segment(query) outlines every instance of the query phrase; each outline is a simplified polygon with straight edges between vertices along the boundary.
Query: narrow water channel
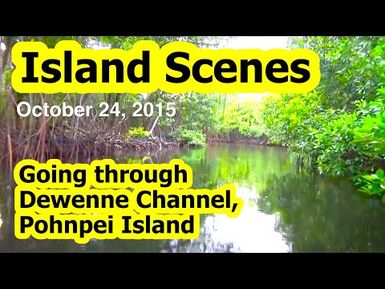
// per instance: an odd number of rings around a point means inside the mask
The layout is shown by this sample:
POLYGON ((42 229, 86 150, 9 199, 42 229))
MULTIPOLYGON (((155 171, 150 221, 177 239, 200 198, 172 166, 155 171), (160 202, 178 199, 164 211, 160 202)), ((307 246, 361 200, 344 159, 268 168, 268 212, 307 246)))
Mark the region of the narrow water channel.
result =
POLYGON ((0 171, 0 252, 77 252, 81 251, 94 252, 385 252, 385 206, 377 199, 368 197, 358 192, 348 180, 316 175, 298 168, 295 159, 284 148, 244 145, 226 145, 220 144, 198 149, 165 150, 156 152, 132 155, 120 155, 115 157, 117 162, 136 162, 140 161, 157 163, 166 162, 174 158, 181 158, 194 169, 194 188, 214 188, 230 182, 236 186, 238 195, 244 199, 244 207, 238 218, 231 219, 224 215, 208 215, 202 217, 200 238, 194 240, 135 240, 92 240, 86 245, 79 245, 72 241, 44 240, 16 240, 13 234, 13 182, 8 172, 0 171))

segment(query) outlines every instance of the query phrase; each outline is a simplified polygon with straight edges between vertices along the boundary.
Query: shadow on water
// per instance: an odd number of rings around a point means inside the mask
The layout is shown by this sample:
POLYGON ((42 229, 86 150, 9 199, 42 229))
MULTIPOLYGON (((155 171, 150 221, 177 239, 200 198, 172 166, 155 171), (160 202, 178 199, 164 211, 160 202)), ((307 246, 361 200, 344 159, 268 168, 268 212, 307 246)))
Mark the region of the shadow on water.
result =
POLYGON ((290 173, 285 175, 273 178, 268 181, 266 189, 261 192, 258 205, 263 212, 267 214, 279 213, 281 219, 277 224, 277 230, 290 242, 292 251, 303 252, 385 252, 385 206, 377 199, 368 197, 356 191, 351 183, 345 180, 314 175, 301 175, 290 173))
POLYGON ((181 158, 193 168, 194 176, 194 188, 215 188, 227 183, 233 183, 237 190, 237 194, 244 199, 244 207, 238 218, 231 219, 224 215, 201 215, 201 234, 197 240, 92 240, 86 245, 78 245, 72 241, 44 240, 16 240, 13 235, 13 181, 4 172, 0 174, 0 251, 5 252, 186 252, 373 252, 385 252, 385 207, 376 199, 367 197, 357 192, 349 181, 342 179, 322 177, 298 169, 295 158, 281 148, 230 144, 232 145, 212 145, 202 149, 163 150, 154 152, 115 156, 116 161, 122 163, 162 163, 174 158, 181 158))

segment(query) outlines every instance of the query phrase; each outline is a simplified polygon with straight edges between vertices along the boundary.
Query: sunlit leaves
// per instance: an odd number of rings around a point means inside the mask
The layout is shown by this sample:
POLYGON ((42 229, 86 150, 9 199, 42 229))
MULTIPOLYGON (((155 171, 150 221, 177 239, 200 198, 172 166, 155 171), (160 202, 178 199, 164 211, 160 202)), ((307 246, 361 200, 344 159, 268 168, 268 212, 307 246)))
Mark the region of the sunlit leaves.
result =
POLYGON ((292 46, 314 49, 320 55, 321 63, 322 79, 319 88, 307 95, 284 95, 279 99, 267 99, 263 112, 263 117, 271 142, 285 145, 302 155, 309 156, 319 171, 324 174, 345 175, 352 177, 356 185, 364 192, 377 195, 385 195, 384 172, 385 164, 385 38, 375 37, 305 37, 292 40, 292 46))

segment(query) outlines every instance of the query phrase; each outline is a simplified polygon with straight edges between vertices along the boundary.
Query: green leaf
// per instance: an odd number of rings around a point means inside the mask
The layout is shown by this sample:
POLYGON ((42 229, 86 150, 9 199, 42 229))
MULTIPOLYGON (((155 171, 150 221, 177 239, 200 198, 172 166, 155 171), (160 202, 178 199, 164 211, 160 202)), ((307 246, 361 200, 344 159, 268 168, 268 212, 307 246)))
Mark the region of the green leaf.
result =
POLYGON ((378 179, 377 175, 373 174, 369 175, 362 175, 361 178, 362 178, 369 181, 373 181, 378 179))
POLYGON ((382 169, 378 169, 376 172, 377 177, 380 179, 384 179, 384 177, 385 175, 383 170, 382 169))

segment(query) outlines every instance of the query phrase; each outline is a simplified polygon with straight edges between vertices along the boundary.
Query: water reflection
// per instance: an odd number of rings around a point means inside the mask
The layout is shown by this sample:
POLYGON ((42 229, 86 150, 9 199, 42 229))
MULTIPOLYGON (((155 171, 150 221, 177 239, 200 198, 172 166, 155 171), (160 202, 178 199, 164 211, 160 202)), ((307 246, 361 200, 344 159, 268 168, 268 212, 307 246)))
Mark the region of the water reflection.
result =
POLYGON ((268 214, 279 213, 280 217, 277 228, 292 245, 293 251, 304 252, 381 252, 385 251, 385 209, 378 199, 369 198, 355 191, 351 183, 345 180, 327 177, 323 177, 312 175, 300 175, 291 173, 278 177, 272 178, 265 190, 261 194, 258 204, 262 211, 268 214))
POLYGON ((221 215, 210 216, 205 219, 201 239, 194 241, 185 251, 192 250, 194 242, 206 243, 205 251, 210 252, 224 251, 237 252, 385 252, 385 208, 378 199, 370 198, 357 192, 349 181, 340 178, 322 177, 297 169, 295 159, 279 148, 258 148, 246 146, 212 147, 205 150, 205 155, 197 158, 195 163, 189 154, 185 155, 185 161, 190 163, 196 171, 207 172, 196 180, 196 186, 218 186, 224 183, 234 183, 237 188, 237 194, 244 198, 245 206, 239 217, 233 220, 221 215))
POLYGON ((294 170, 294 165, 286 151, 279 148, 254 147, 250 146, 211 146, 205 150, 193 151, 179 156, 193 167, 194 172, 205 172, 195 175, 194 187, 205 187, 214 188, 226 183, 234 183, 237 189, 237 193, 244 201, 244 207, 239 216, 233 219, 223 215, 212 215, 205 218, 199 239, 190 242, 189 246, 181 246, 180 251, 227 252, 290 252, 290 247, 280 233, 276 231, 276 224, 279 219, 279 214, 267 214, 260 211, 258 205, 259 191, 265 188, 269 176, 280 172, 294 170))
POLYGON ((164 252, 204 252, 208 253, 217 252, 289 252, 290 248, 283 237, 281 233, 276 231, 276 223, 279 218, 279 214, 268 214, 258 211, 256 193, 248 187, 237 187, 237 194, 243 198, 245 202, 244 207, 240 214, 237 218, 229 218, 225 215, 210 215, 202 218, 201 223, 202 225, 200 237, 198 239, 190 241, 180 241, 174 240, 169 243, 169 248, 164 252))
POLYGON ((194 168, 194 188, 215 188, 227 183, 235 184, 238 194, 244 201, 244 207, 238 218, 231 219, 224 215, 209 215, 201 216, 201 233, 199 239, 192 240, 92 240, 86 245, 79 245, 71 241, 47 240, 15 240, 13 233, 13 180, 0 172, 0 248, 1 252, 142 252, 373 252, 385 252, 385 207, 380 201, 357 193, 351 183, 342 179, 320 177, 297 169, 295 160, 283 148, 240 145, 217 145, 201 149, 179 150, 165 150, 142 154, 121 155, 116 157, 117 162, 135 163, 139 162, 154 163, 168 162, 171 158, 181 158, 194 168))

